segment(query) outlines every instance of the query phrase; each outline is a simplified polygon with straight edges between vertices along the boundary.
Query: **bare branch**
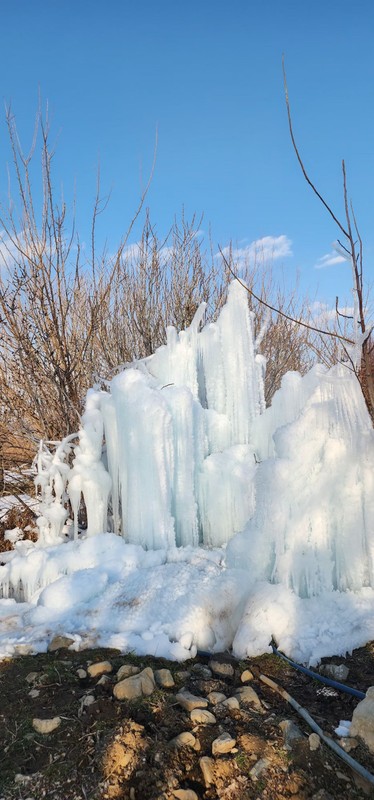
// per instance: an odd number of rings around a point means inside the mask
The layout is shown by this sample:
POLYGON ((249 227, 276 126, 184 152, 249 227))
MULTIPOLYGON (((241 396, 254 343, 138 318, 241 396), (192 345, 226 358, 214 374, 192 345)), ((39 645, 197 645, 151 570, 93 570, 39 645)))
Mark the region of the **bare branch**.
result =
POLYGON ((285 66, 284 55, 282 56, 282 64, 284 83, 284 88, 288 119, 289 128, 291 139, 300 167, 307 182, 326 209, 334 221, 345 236, 349 239, 349 234, 334 213, 331 208, 319 192, 307 173, 301 157, 294 137, 291 113, 290 108, 289 97, 285 66))
POLYGON ((257 295, 242 282, 230 265, 224 255, 220 246, 218 246, 221 255, 227 268, 235 279, 241 284, 252 297, 267 308, 295 324, 299 325, 309 330, 334 338, 341 340, 349 344, 354 344, 353 340, 351 340, 339 334, 321 329, 304 322, 300 319, 296 319, 286 314, 281 310, 269 304, 257 295))

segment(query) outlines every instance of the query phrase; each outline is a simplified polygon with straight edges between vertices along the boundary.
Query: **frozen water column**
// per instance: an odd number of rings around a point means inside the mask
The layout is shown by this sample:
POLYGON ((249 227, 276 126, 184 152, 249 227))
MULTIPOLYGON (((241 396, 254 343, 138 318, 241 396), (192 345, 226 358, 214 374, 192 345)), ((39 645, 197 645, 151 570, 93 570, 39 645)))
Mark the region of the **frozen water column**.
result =
POLYGON ((87 515, 87 535, 90 536, 107 530, 107 520, 108 500, 112 485, 111 478, 102 461, 102 449, 104 428, 101 408, 102 392, 91 389, 87 393, 85 411, 82 417, 82 427, 79 433, 79 445, 75 449, 75 456, 73 466, 68 477, 68 492, 74 516, 74 535, 76 539, 78 532, 78 513, 82 494, 85 502, 87 515))
POLYGON ((253 335, 253 319, 248 307, 248 296, 245 287, 237 281, 233 281, 229 287, 227 303, 220 312, 217 322, 207 326, 200 335, 199 342, 202 378, 200 382, 204 387, 205 397, 201 399, 207 407, 227 416, 230 430, 230 440, 228 444, 248 444, 251 439, 252 420, 264 410, 263 376, 256 359, 253 335))

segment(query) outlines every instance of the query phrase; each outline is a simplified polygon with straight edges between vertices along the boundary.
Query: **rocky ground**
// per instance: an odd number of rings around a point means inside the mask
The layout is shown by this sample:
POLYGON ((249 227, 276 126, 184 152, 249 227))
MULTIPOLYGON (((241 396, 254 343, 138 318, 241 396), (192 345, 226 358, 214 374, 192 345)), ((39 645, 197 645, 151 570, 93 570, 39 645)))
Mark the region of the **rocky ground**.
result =
MULTIPOLYGON (((350 719, 358 699, 324 687, 293 669, 276 656, 265 656, 246 662, 236 662, 225 653, 212 659, 201 657, 183 664, 121 654, 112 650, 69 651, 59 639, 48 653, 21 657, 0 663, 0 800, 161 800, 216 800, 286 800, 374 797, 374 792, 324 744, 282 697, 259 679, 263 672, 281 685, 306 708, 326 734, 339 741, 334 731, 341 719, 350 719)), ((370 644, 345 659, 325 660, 349 667, 347 683, 364 691, 374 683, 374 648, 370 644)), ((345 747, 354 758, 374 773, 374 758, 359 740, 345 740, 345 747)))

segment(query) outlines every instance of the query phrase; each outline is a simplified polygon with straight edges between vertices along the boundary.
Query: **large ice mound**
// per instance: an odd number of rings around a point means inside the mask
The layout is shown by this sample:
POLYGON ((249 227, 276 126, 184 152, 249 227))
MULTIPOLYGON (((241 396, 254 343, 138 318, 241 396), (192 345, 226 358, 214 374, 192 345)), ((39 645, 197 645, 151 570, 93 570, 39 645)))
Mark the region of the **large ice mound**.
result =
POLYGON ((267 652, 272 635, 291 657, 314 664, 323 656, 341 654, 374 638, 374 433, 357 378, 345 363, 328 370, 318 364, 304 377, 294 372, 287 373, 269 408, 265 408, 263 383, 266 362, 257 351, 245 288, 235 281, 217 321, 200 329, 205 309, 202 305, 189 329, 179 333, 169 327, 166 344, 150 357, 130 365, 109 382, 105 390, 97 386, 88 392, 80 433, 66 438, 53 453, 40 446, 37 482, 42 494, 39 543, 17 542, 15 551, 4 554, 0 572, 1 655, 20 651, 16 648, 44 649, 53 632, 69 632, 79 646, 97 643, 182 659, 194 654, 197 648, 215 650, 232 646, 237 657, 267 652), (73 541, 62 544, 67 500, 75 515, 73 541), (85 537, 78 533, 77 517, 83 494, 88 525, 85 537))

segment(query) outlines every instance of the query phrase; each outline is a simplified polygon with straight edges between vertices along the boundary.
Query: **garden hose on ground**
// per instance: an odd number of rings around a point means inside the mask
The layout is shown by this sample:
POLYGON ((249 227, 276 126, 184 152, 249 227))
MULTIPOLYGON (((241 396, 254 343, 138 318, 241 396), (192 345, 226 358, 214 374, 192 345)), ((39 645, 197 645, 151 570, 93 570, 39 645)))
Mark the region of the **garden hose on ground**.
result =
POLYGON ((274 654, 281 658, 296 669, 312 678, 326 685, 337 689, 348 694, 358 698, 359 699, 364 699, 366 695, 362 692, 339 682, 321 675, 291 660, 277 649, 272 641, 271 645, 274 654))
POLYGON ((307 723, 311 728, 336 755, 344 761, 347 765, 372 786, 374 786, 374 776, 340 747, 333 739, 326 735, 310 715, 287 691, 282 688, 273 680, 260 673, 259 679, 285 699, 298 713, 307 723))
MULTIPOLYGON (((278 685, 275 681, 264 674, 260 673, 258 677, 261 681, 275 691, 287 701, 307 723, 314 732, 318 734, 322 741, 342 760, 358 775, 374 787, 374 776, 340 747, 331 737, 326 735, 306 710, 284 689, 278 685)), ((279 651, 273 642, 271 642, 273 653, 283 659, 293 667, 316 680, 360 699, 364 699, 366 695, 362 692, 346 685, 320 675, 307 668, 300 665, 290 659, 279 651)), ((204 651, 198 651, 199 656, 212 658, 215 654, 204 651)))

